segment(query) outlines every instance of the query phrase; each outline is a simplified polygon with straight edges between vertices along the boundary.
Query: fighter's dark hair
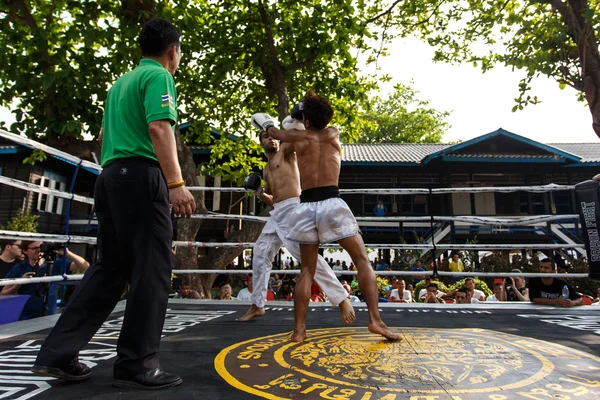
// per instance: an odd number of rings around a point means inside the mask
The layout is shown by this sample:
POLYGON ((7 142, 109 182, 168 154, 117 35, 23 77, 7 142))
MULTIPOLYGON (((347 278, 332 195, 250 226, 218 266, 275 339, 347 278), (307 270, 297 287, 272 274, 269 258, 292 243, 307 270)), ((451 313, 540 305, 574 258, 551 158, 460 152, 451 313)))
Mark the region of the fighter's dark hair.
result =
POLYGON ((312 92, 312 90, 309 90, 303 100, 304 107, 303 114, 305 119, 311 122, 311 126, 317 129, 324 129, 329 123, 333 117, 334 113, 333 108, 327 99, 312 92))

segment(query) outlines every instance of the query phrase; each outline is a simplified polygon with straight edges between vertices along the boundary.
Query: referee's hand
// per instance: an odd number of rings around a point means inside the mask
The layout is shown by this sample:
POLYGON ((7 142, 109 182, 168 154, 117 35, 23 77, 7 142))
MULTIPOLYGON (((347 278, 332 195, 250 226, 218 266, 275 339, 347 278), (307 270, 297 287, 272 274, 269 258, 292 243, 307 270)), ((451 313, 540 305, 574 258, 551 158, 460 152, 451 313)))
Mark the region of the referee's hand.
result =
POLYGON ((173 211, 176 216, 190 217, 196 210, 196 206, 194 198, 186 186, 180 186, 180 187, 169 189, 169 199, 173 207, 173 211))

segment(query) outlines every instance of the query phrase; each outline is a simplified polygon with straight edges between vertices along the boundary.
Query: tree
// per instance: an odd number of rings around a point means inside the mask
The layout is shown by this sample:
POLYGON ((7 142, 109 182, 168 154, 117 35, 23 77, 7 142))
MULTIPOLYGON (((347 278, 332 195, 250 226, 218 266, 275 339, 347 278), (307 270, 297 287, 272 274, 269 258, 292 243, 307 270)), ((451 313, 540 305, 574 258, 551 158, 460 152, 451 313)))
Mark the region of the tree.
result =
POLYGON ((25 212, 20 208, 10 221, 7 222, 6 226, 0 227, 0 229, 13 231, 26 232, 37 232, 38 226, 38 220, 39 216, 35 215, 32 215, 27 212, 25 212))
MULTIPOLYGON (((241 178, 252 170, 261 168, 264 163, 256 154, 257 144, 250 138, 257 133, 250 130, 249 116, 256 111, 272 112, 280 121, 286 116, 292 103, 300 100, 308 88, 328 97, 336 109, 335 123, 344 127, 344 134, 348 141, 356 140, 361 127, 357 110, 368 109, 369 98, 377 86, 373 77, 361 75, 357 66, 358 56, 378 51, 372 44, 378 37, 376 10, 362 2, 348 0, 325 2, 319 0, 295 1, 182 0, 177 2, 162 0, 114 0, 84 1, 0 0, 0 44, 4 53, 0 61, 0 103, 6 107, 16 101, 16 122, 11 128, 65 150, 85 133, 97 136, 102 116, 102 105, 108 88, 117 77, 138 63, 140 55, 135 42, 142 23, 155 16, 173 21, 183 32, 182 45, 184 59, 176 78, 179 93, 180 119, 193 122, 183 139, 176 133, 178 152, 186 182, 196 182, 197 170, 186 143, 203 143, 212 145, 211 160, 205 170, 212 175, 220 174, 226 180, 241 182, 241 178), (230 140, 227 135, 211 136, 211 127, 238 136, 239 140, 230 140)), ((213 268, 222 268, 242 250, 238 249, 210 250, 206 263, 213 268)), ((178 239, 193 240, 200 225, 200 220, 178 220, 177 225, 178 239)), ((175 261, 177 267, 194 268, 198 265, 196 248, 180 248, 175 261)), ((234 234, 238 240, 256 240, 259 230, 247 223, 248 228, 234 234)), ((199 213, 206 212, 202 193, 195 193, 199 213)), ((206 294, 211 283, 209 278, 201 285, 206 294)))
POLYGON ((440 143, 444 132, 450 126, 444 120, 450 113, 428 107, 428 101, 417 99, 417 92, 408 85, 397 84, 394 91, 387 99, 375 98, 371 111, 365 113, 360 117, 366 121, 357 142, 366 143, 440 143))
POLYGON ((375 8, 386 18, 380 18, 379 22, 385 31, 404 36, 416 34, 436 48, 434 60, 456 63, 468 62, 481 67, 484 72, 491 69, 496 63, 525 71, 526 75, 521 81, 518 88, 519 93, 513 111, 521 109, 528 104, 536 104, 540 99, 529 94, 531 81, 535 76, 544 75, 555 79, 562 90, 568 85, 578 91, 578 99, 587 101, 592 117, 594 131, 600 137, 600 55, 598 49, 600 29, 600 0, 535 0, 520 2, 509 0, 417 0, 408 2, 395 1, 390 4, 376 2, 375 8))

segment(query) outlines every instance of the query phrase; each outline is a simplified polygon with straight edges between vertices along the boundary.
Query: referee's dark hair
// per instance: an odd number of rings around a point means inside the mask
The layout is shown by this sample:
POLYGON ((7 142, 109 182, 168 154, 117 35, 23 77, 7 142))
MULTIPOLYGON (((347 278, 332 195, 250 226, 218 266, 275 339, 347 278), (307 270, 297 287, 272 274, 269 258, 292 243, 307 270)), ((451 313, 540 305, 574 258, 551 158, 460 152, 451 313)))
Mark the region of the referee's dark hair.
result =
POLYGON ((157 18, 144 23, 138 41, 142 50, 142 55, 146 57, 161 57, 171 46, 175 45, 179 46, 180 44, 181 32, 171 23, 163 19, 157 18))

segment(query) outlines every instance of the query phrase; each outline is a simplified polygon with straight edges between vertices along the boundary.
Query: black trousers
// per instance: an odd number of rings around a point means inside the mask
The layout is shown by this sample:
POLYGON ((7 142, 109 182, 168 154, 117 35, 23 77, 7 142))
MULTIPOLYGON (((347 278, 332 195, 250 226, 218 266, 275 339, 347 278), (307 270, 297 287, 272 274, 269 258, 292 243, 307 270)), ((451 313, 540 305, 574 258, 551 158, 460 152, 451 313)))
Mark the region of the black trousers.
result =
POLYGON ((114 373, 119 376, 143 373, 159 366, 158 355, 160 340, 170 291, 172 235, 173 231, 167 187, 158 163, 145 158, 127 158, 114 161, 103 170, 96 183, 95 190, 95 203, 98 220, 98 262, 89 269, 57 323, 43 344, 35 364, 52 367, 65 368, 76 364, 79 351, 88 343, 110 314, 128 286, 127 301, 123 324, 117 344, 118 357, 114 367, 114 373))

